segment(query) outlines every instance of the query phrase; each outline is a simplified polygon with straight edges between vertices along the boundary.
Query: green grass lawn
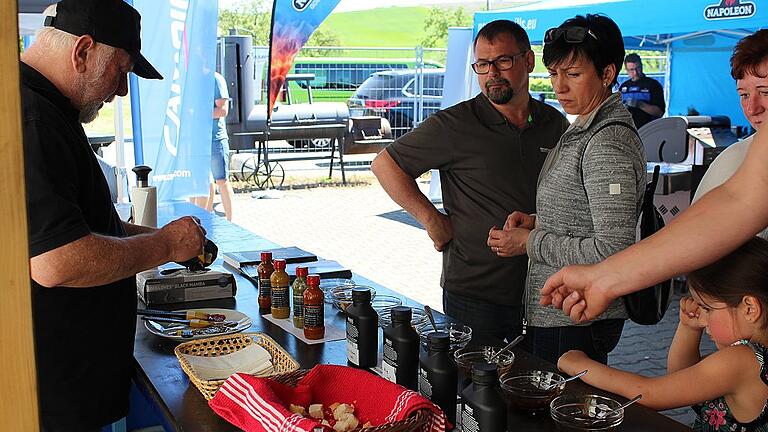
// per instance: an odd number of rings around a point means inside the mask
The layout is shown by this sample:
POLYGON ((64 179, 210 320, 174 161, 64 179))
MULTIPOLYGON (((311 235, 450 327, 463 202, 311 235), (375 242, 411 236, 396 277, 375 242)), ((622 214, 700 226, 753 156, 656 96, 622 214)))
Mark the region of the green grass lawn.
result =
POLYGON ((342 46, 364 47, 414 47, 420 44, 424 36, 424 22, 429 14, 429 7, 390 7, 369 10, 348 12, 332 14, 322 23, 320 28, 330 31, 338 36, 342 46))

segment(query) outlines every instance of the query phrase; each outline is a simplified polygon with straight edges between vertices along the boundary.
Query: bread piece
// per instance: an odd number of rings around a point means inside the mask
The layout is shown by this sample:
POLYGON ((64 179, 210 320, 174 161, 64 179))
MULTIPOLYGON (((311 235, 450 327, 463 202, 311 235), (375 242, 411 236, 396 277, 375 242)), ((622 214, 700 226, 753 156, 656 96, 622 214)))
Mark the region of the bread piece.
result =
POLYGON ((333 412, 334 419, 341 420, 345 414, 352 414, 354 411, 354 407, 348 404, 344 403, 345 404, 335 404, 336 408, 331 405, 333 412))
POLYGON ((322 404, 311 404, 309 407, 309 413, 310 417, 317 419, 324 419, 323 408, 322 404))
POLYGON ((306 416, 306 409, 302 406, 298 405, 290 404, 289 409, 290 412, 303 416, 306 416))
POLYGON ((345 418, 344 418, 348 426, 348 430, 352 430, 358 427, 359 425, 359 420, 354 416, 355 415, 351 413, 347 414, 345 418))

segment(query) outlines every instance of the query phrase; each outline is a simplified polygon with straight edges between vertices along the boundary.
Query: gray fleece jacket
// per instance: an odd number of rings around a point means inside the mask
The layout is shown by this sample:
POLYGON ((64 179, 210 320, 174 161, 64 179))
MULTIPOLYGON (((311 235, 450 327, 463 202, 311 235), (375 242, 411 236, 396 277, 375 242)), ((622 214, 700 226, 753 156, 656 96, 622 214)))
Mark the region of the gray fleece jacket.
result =
MULTIPOLYGON (((539 305, 540 291, 548 277, 567 265, 597 263, 636 242, 636 228, 646 184, 646 160, 643 145, 636 133, 631 115, 621 103, 621 93, 614 93, 589 115, 576 120, 562 136, 556 147, 549 153, 539 177, 536 204, 536 228, 531 231, 527 244, 529 263, 526 294, 526 316, 529 326, 544 327, 570 326, 574 324, 561 310, 539 305), (623 125, 605 125, 619 120, 623 125)), ((598 319, 628 318, 622 300, 617 299, 598 319)))

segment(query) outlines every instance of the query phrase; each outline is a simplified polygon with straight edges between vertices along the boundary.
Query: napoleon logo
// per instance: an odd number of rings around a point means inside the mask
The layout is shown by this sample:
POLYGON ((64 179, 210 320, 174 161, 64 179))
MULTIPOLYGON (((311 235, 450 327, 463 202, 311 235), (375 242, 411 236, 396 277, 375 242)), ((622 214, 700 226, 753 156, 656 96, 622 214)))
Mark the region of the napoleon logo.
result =
POLYGON ((720 4, 711 5, 705 8, 704 13, 705 19, 710 20, 729 19, 748 18, 754 16, 756 12, 756 7, 755 3, 749 1, 733 0, 721 0, 720 4))
POLYGON ((300 12, 306 9, 312 1, 313 0, 293 0, 293 6, 295 10, 300 12))

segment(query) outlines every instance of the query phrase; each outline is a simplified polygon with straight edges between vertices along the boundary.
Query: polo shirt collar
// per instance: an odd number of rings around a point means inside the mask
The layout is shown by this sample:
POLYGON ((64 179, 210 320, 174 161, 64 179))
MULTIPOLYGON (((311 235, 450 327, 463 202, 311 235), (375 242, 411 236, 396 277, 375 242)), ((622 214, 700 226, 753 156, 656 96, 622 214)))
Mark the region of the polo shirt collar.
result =
POLYGON ((74 107, 69 99, 61 93, 55 85, 37 70, 23 62, 20 62, 20 71, 22 84, 28 87, 48 100, 63 111, 66 116, 71 117, 79 123, 79 110, 74 107))
MULTIPOLYGON (((478 109, 482 119, 484 119, 487 124, 495 126, 504 125, 508 124, 507 119, 495 108, 486 95, 481 92, 475 97, 478 101, 478 109)), ((533 124, 539 122, 545 122, 548 118, 548 114, 544 111, 540 107, 533 98, 529 96, 528 107, 529 109, 528 124, 533 124)))

